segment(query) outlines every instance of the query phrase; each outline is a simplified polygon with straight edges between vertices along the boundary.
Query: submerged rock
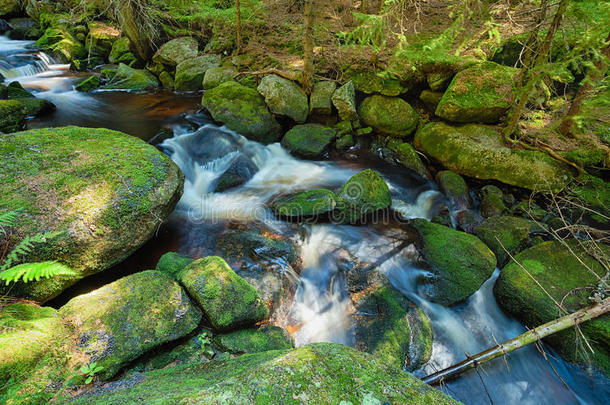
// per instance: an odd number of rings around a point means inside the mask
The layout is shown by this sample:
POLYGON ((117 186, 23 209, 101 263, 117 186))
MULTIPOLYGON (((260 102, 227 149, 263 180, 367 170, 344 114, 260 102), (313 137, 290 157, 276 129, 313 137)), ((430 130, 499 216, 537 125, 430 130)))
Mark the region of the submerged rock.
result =
POLYGON ((462 302, 479 289, 482 284, 491 276, 496 266, 496 259, 492 251, 480 240, 475 236, 457 231, 451 228, 421 219, 414 219, 409 221, 409 226, 417 232, 416 247, 425 259, 435 276, 430 282, 429 298, 434 302, 447 306, 462 302))
POLYGON ((352 121, 358 117, 356 106, 355 87, 353 82, 349 81, 344 85, 340 87, 333 93, 332 100, 333 104, 337 110, 342 121, 352 121))
POLYGON ((77 275, 47 279, 27 284, 19 282, 11 286, 11 295, 43 302, 53 297, 82 278, 109 268, 123 260, 146 242, 153 235, 161 221, 172 212, 182 193, 183 175, 170 159, 140 139, 110 130, 73 127, 33 130, 2 136, 0 146, 0 207, 2 211, 19 209, 21 213, 10 246, 14 245, 24 238, 51 232, 44 243, 35 245, 29 254, 20 257, 23 262, 58 260, 72 268, 77 275))
POLYGON ((492 179, 511 185, 538 191, 556 191, 564 187, 573 177, 571 173, 564 165, 542 152, 517 150, 513 150, 504 145, 501 133, 485 126, 473 125, 467 125, 460 127, 453 127, 446 124, 437 122, 428 124, 416 133, 414 143, 417 149, 439 161, 446 167, 460 174, 479 179, 492 179))
POLYGON ((295 126, 287 132, 281 142, 282 146, 290 152, 298 156, 311 159, 320 158, 330 145, 335 138, 336 132, 335 128, 328 127, 318 124, 305 124, 295 126))
MULTIPOLYGON (((581 308, 591 305, 590 298, 598 287, 599 281, 606 273, 606 269, 588 253, 603 254, 607 258, 610 253, 610 248, 604 245, 574 240, 569 240, 562 242, 557 241, 545 242, 523 251, 503 269, 494 288, 494 292, 500 306, 528 327, 536 327, 566 314, 558 309, 556 302, 560 302, 567 312, 571 313, 581 308)), ((589 361, 607 375, 610 375, 610 315, 606 314, 579 325, 580 329, 593 349, 593 353, 581 344, 577 344, 580 338, 575 330, 571 328, 544 339, 567 361, 587 365, 589 361)))
POLYGON ((280 127, 267 108, 263 98, 256 90, 242 85, 236 82, 227 82, 205 92, 202 99, 202 104, 210 113, 214 120, 222 122, 229 128, 252 140, 263 143, 269 143, 277 141, 280 136, 280 127))
POLYGON ((273 204, 276 215, 283 217, 296 218, 317 217, 321 215, 327 214, 335 208, 336 204, 335 194, 332 191, 324 189, 315 189, 281 198, 273 204))
POLYGON ((253 177, 258 170, 258 168, 254 162, 244 155, 240 154, 231 164, 227 170, 218 178, 214 191, 217 192, 222 192, 232 188, 240 186, 244 184, 253 177))
POLYGON ((205 73, 211 68, 215 68, 220 66, 221 59, 220 55, 209 54, 185 60, 176 66, 175 81, 175 91, 196 91, 202 89, 202 85, 205 73))
POLYGON ((187 37, 180 37, 172 40, 164 44, 155 54, 152 59, 154 63, 161 64, 173 70, 178 65, 183 62, 197 57, 198 51, 198 43, 195 38, 187 37))
POLYGON ((244 329, 230 333, 218 335, 214 337, 214 343, 220 350, 234 354, 258 353, 273 350, 284 350, 293 348, 294 346, 292 339, 286 330, 275 326, 265 325, 258 328, 244 329))
POLYGON ((215 330, 224 331, 235 329, 239 327, 252 325, 266 318, 268 314, 268 310, 255 289, 232 270, 222 258, 211 256, 193 262, 180 272, 178 278, 202 309, 206 317, 215 330))
POLYGON ((388 208, 392 202, 390 192, 386 182, 379 173, 370 169, 367 169, 352 176, 341 188, 337 193, 337 200, 336 213, 333 218, 339 222, 350 223, 357 222, 367 215, 388 208))
POLYGON ((0 132, 7 133, 18 131, 22 129, 25 125, 25 109, 23 104, 16 100, 0 100, 0 132))
POLYGON ((365 99, 359 107, 358 112, 362 120, 376 131, 382 134, 399 137, 405 137, 411 134, 417 127, 419 120, 419 116, 411 106, 405 101, 396 97, 388 97, 375 95, 365 99))
POLYGON ((163 401, 171 403, 184 402, 217 403, 227 402, 236 403, 336 403, 393 403, 458 404, 454 400, 399 369, 369 355, 339 344, 319 343, 288 351, 271 351, 248 355, 213 363, 179 366, 146 373, 144 378, 129 384, 120 384, 115 388, 101 389, 79 399, 76 404, 99 404, 140 402, 144 397, 150 402, 163 401))
POLYGON ((286 116, 298 123, 304 123, 307 119, 309 112, 308 98, 304 91, 295 83, 287 79, 274 75, 268 75, 263 78, 257 88, 258 92, 265 98, 265 101, 271 112, 278 115, 286 116))
POLYGON ((153 90, 159 88, 159 82, 155 76, 147 70, 143 69, 134 69, 122 63, 121 63, 109 83, 102 87, 105 89, 124 90, 138 91, 153 90))

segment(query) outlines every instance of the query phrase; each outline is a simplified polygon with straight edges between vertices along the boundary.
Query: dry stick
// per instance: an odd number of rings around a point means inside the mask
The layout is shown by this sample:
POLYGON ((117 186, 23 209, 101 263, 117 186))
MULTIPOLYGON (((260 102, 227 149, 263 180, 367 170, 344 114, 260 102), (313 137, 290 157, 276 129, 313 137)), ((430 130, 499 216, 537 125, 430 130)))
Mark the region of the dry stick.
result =
POLYGON ((573 313, 549 322, 527 332, 517 337, 470 357, 463 361, 431 375, 424 377, 422 381, 431 385, 435 385, 453 378, 468 370, 475 368, 480 364, 506 354, 551 335, 602 315, 610 311, 610 298, 606 298, 598 304, 579 310, 573 313))

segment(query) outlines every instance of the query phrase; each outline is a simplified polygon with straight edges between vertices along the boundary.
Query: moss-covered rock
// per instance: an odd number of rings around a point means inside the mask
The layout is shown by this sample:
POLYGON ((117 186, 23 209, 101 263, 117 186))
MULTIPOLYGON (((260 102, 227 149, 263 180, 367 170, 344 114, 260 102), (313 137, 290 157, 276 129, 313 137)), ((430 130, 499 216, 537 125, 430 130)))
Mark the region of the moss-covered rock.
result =
POLYGON ((234 80, 233 78, 237 72, 234 68, 222 67, 214 67, 207 69, 204 75, 202 86, 204 90, 208 90, 216 87, 223 83, 234 80))
POLYGON ((113 47, 113 43, 120 37, 120 31, 116 28, 108 24, 97 21, 91 21, 87 24, 89 30, 85 42, 85 46, 87 49, 89 55, 96 55, 106 59, 108 58, 113 47))
POLYGON ((419 116, 411 106, 405 101, 399 98, 374 95, 365 99, 359 107, 358 113, 362 120, 369 126, 373 127, 377 132, 391 136, 404 137, 410 135, 417 127, 419 120, 419 116))
POLYGON ((185 60, 176 66, 175 81, 175 91, 196 91, 202 89, 202 85, 205 73, 209 69, 219 67, 221 60, 221 55, 209 54, 185 60))
POLYGON ((92 292, 72 299, 59 310, 64 322, 79 339, 75 351, 89 357, 88 363, 93 362, 104 368, 99 374, 102 379, 110 378, 125 365, 150 349, 163 343, 171 341, 186 335, 196 328, 201 318, 201 312, 192 304, 184 291, 169 275, 156 271, 145 271, 121 279, 92 292))
POLYGON ((435 72, 431 72, 426 75, 426 79, 428 84, 430 88, 433 92, 441 92, 445 90, 449 84, 454 75, 452 71, 439 71, 435 72))
POLYGON ((506 112, 512 104, 515 88, 514 80, 519 70, 490 62, 486 62, 463 70, 454 77, 438 105, 436 111, 436 115, 446 120, 461 123, 477 122, 484 123, 497 123, 506 112))
POLYGON ((355 89, 367 94, 373 94, 378 93, 382 95, 394 97, 407 92, 408 88, 402 85, 399 80, 395 79, 385 78, 372 71, 363 72, 357 73, 350 77, 355 86, 355 89))
POLYGON ((610 222, 604 217, 610 217, 610 184, 602 179, 592 176, 586 175, 588 176, 582 176, 580 180, 583 181, 580 184, 570 188, 569 193, 583 202, 586 207, 593 209, 595 213, 589 212, 586 214, 590 215, 596 221, 603 224, 610 222))
POLYGON ((20 14, 22 10, 22 2, 18 0, 0 0, 0 16, 11 16, 20 14))
POLYGON ((179 64, 185 61, 197 57, 198 53, 198 43, 195 38, 187 37, 180 37, 172 40, 164 44, 154 55, 152 59, 154 63, 160 64, 165 66, 172 70, 179 64))
POLYGON ((71 62, 71 61, 85 58, 87 54, 86 48, 64 27, 59 26, 55 26, 47 29, 42 37, 36 41, 35 45, 38 48, 52 52, 54 56, 61 58, 65 62, 71 62))
POLYGON ((25 125, 25 109, 23 104, 16 100, 0 100, 0 132, 7 133, 18 131, 22 129, 25 125))
POLYGON ((416 246, 436 276, 431 282, 428 294, 432 301, 448 306, 461 302, 477 291, 480 287, 492 274, 496 266, 496 259, 492 251, 480 240, 475 236, 460 232, 448 227, 430 222, 423 219, 414 219, 409 222, 409 226, 417 233, 416 246))
POLYGON ((210 113, 214 120, 224 123, 229 129, 233 130, 250 139, 264 143, 276 142, 280 136, 280 127, 267 108, 263 98, 256 90, 231 81, 222 84, 205 92, 202 99, 202 104, 210 113))
POLYGON ((28 91, 17 81, 13 81, 6 86, 3 86, 5 90, 6 94, 5 93, 5 98, 10 99, 17 99, 34 98, 35 96, 28 91))
MULTIPOLYGON (((594 250, 592 245, 574 240, 568 240, 566 246, 563 242, 554 241, 542 243, 526 250, 517 255, 514 260, 504 267, 494 288, 495 295, 501 307, 529 327, 536 327, 564 315, 554 302, 560 302, 568 314, 591 304, 589 298, 606 271, 603 266, 586 252, 587 245, 591 252, 597 249, 608 257, 610 250, 607 246, 599 244, 594 250)), ((568 329, 544 339, 567 361, 587 364, 587 359, 591 360, 592 364, 610 376, 610 315, 607 314, 581 324, 580 328, 595 352, 591 353, 583 344, 576 343, 580 338, 574 329, 568 329)))
POLYGON ((133 56, 131 43, 128 37, 122 37, 117 39, 113 42, 112 47, 108 56, 108 61, 113 64, 120 63, 126 63, 122 59, 126 56, 124 55, 131 53, 133 56))
POLYGON ((332 97, 332 102, 339 114, 341 120, 347 121, 351 121, 359 117, 358 116, 356 107, 355 88, 354 82, 350 81, 344 85, 335 90, 332 97))
POLYGON ((182 193, 183 175, 170 159, 142 140, 111 130, 73 127, 33 130, 1 136, 0 147, 0 211, 20 209, 21 213, 16 232, 10 242, 11 247, 25 237, 48 232, 55 232, 42 244, 37 244, 29 254, 21 257, 23 262, 59 260, 77 272, 75 276, 48 279, 28 284, 18 283, 12 286, 10 294, 40 301, 47 301, 81 278, 109 268, 123 260, 152 237, 160 222, 171 213, 182 193))
POLYGON ((181 255, 175 252, 168 252, 163 255, 159 260, 156 266, 156 270, 163 272, 170 275, 175 278, 176 278, 181 271, 187 266, 195 260, 193 258, 181 255))
POLYGON ((493 179, 507 184, 532 190, 545 191, 551 190, 556 191, 564 187, 573 176, 571 172, 562 164, 542 152, 515 150, 506 147, 499 132, 487 127, 475 125, 468 125, 460 127, 453 127, 443 123, 429 123, 416 133, 414 143, 416 148, 442 163, 446 167, 460 174, 480 179, 493 179))
POLYGON ((315 189, 281 198, 274 203, 274 210, 277 216, 292 218, 317 217, 321 215, 327 214, 335 208, 336 204, 335 195, 332 191, 324 189, 315 189))
POLYGON ((457 404, 454 400, 423 383, 415 377, 370 356, 345 346, 331 343, 320 343, 288 351, 274 351, 245 355, 224 361, 180 366, 146 373, 145 378, 131 381, 129 377, 124 381, 130 384, 121 384, 114 388, 98 391, 75 402, 89 405, 115 403, 135 403, 146 397, 148 402, 157 402, 243 403, 341 403, 368 403, 457 404))
POLYGON ((178 278, 202 309, 213 328, 220 331, 228 331, 239 327, 252 325, 264 319, 268 314, 268 310, 255 289, 232 270, 222 258, 212 256, 192 262, 179 274, 178 278))
POLYGON ((528 246, 531 234, 545 231, 534 222, 522 218, 509 216, 496 216, 486 219, 476 230, 476 235, 493 251, 497 258, 499 267, 501 267, 509 261, 509 255, 514 256, 528 246))
POLYGON ((101 82, 99 77, 95 75, 93 75, 80 82, 74 87, 76 91, 85 92, 90 92, 96 89, 100 86, 101 82))
POLYGON ((440 171, 436 176, 436 180, 439 185, 441 190, 449 200, 452 209, 459 211, 472 208, 472 202, 468 186, 463 178, 458 173, 446 170, 444 171, 440 171))
POLYGON ((351 223, 357 222, 367 215, 387 208, 391 205, 392 201, 389 189, 385 181, 378 172, 368 169, 353 175, 340 189, 337 193, 337 204, 334 219, 340 222, 351 223))
POLYGON ((272 350, 284 350, 293 348, 294 344, 289 334, 286 330, 275 326, 265 325, 257 328, 245 329, 239 330, 231 333, 218 335, 214 337, 214 343, 220 350, 234 354, 240 354, 264 352, 272 350))
POLYGON ((399 139, 393 138, 389 138, 386 140, 380 140, 373 149, 380 157, 389 163, 402 166, 412 171, 425 178, 431 178, 427 168, 422 162, 418 153, 410 144, 399 139))
POLYGON ((154 90, 159 87, 159 82, 155 76, 147 70, 143 69, 135 69, 121 63, 112 79, 102 88, 106 89, 138 91, 154 90))
POLYGON ((332 113, 332 102, 331 98, 335 91, 337 86, 334 81, 323 81, 315 83, 310 99, 310 112, 312 116, 330 116, 332 113))
POLYGON ((483 217, 487 218, 503 214, 507 209, 504 203, 503 198, 503 192, 497 186, 491 185, 486 185, 479 190, 478 195, 479 193, 480 202, 479 209, 483 217))
POLYGON ((435 111, 439 103, 442 98, 443 94, 442 92, 436 92, 428 90, 423 90, 420 94, 419 98, 430 110, 435 111))
POLYGON ((265 101, 272 113, 290 118, 298 123, 304 123, 307 119, 309 112, 308 98, 304 91, 295 83, 287 79, 274 75, 268 75, 263 78, 257 88, 258 92, 265 98, 265 101))
POLYGON ((302 124, 294 127, 287 132, 281 142, 282 146, 290 152, 298 156, 306 158, 313 159, 321 157, 333 141, 336 135, 336 129, 318 124, 302 124))
POLYGON ((27 98, 23 99, 15 99, 22 104, 26 117, 36 117, 53 111, 57 108, 53 103, 45 99, 35 98, 27 98))

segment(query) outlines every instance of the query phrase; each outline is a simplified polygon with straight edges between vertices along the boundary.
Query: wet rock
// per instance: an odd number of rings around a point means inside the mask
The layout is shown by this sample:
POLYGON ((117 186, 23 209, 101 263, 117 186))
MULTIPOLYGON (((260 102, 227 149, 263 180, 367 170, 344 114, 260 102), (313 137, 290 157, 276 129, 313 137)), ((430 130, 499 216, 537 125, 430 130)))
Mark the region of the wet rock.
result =
POLYGON ((109 378, 129 362, 155 346, 186 335, 197 327, 201 318, 201 313, 191 302, 180 286, 167 275, 156 271, 145 271, 121 279, 92 292, 72 299, 59 310, 64 322, 79 339, 75 349, 76 353, 89 356, 88 363, 95 362, 104 369, 98 375, 104 379, 109 378))
POLYGON ((61 58, 62 61, 67 62, 85 58, 87 54, 86 48, 65 28, 60 26, 56 26, 47 29, 42 37, 36 41, 35 46, 40 49, 50 51, 55 56, 61 58))
POLYGON ((423 90, 420 94, 419 98, 430 110, 435 111, 443 95, 443 92, 436 92, 428 90, 423 90))
MULTIPOLYGON (((107 24, 97 21, 92 21, 87 23, 88 27, 88 33, 85 42, 87 49, 89 55, 95 55, 100 56, 105 59, 109 57, 114 43, 120 35, 120 31, 116 28, 107 24)), ((115 61, 110 63, 116 63, 115 61)))
POLYGON ((42 30, 37 22, 31 19, 27 18, 14 18, 9 20, 9 24, 12 28, 8 33, 8 38, 15 40, 37 40, 42 36, 44 31, 42 30))
POLYGON ((239 327, 252 325, 266 318, 268 314, 268 309, 254 288, 232 270, 221 257, 210 256, 193 262, 180 272, 178 278, 202 309, 207 319, 215 330, 224 331, 234 330, 239 327))
POLYGON ((25 125, 25 110, 23 104, 16 100, 0 100, 0 132, 7 133, 18 131, 22 129, 25 125))
POLYGON ((496 266, 496 259, 492 251, 480 240, 475 236, 454 230, 450 228, 421 219, 414 219, 409 221, 409 225, 416 233, 416 247, 425 259, 435 276, 431 281, 429 294, 431 300, 446 306, 452 305, 463 301, 479 289, 482 284, 491 276, 496 266))
POLYGON ((243 155, 239 155, 231 164, 227 170, 220 176, 214 190, 216 192, 222 192, 227 190, 244 184, 253 177, 258 170, 257 166, 249 159, 243 155))
POLYGON ((196 91, 202 89, 202 85, 205 73, 208 69, 218 67, 220 66, 221 59, 220 55, 208 54, 186 60, 176 66, 175 83, 175 91, 196 91))
POLYGON ((284 350, 293 348, 294 344, 288 332, 281 328, 274 326, 264 325, 258 328, 244 329, 227 334, 218 335, 214 337, 214 343, 220 350, 234 354, 241 354, 265 352, 271 350, 284 350))
POLYGON ((342 401, 354 403, 414 403, 457 404, 457 402, 412 376, 369 355, 339 344, 319 343, 288 351, 271 351, 234 358, 221 362, 177 367, 146 373, 144 378, 131 387, 106 391, 102 388, 78 400, 75 404, 133 403, 145 398, 150 402, 164 401, 169 402, 198 401, 204 403, 226 402, 226 398, 235 403, 285 403, 289 402, 326 403, 342 401))
POLYGON ((484 123, 497 123, 508 110, 512 104, 515 88, 515 80, 518 70, 491 62, 487 62, 465 69, 457 73, 440 101, 436 110, 436 115, 446 120, 461 123, 479 122, 484 123))
POLYGON ((340 87, 333 93, 332 102, 339 114, 341 120, 347 121, 351 121, 358 118, 358 115, 356 107, 355 90, 354 82, 349 81, 344 85, 340 87))
POLYGON ((264 143, 270 143, 279 140, 280 134, 280 127, 267 108, 262 96, 255 90, 235 82, 227 82, 205 92, 202 99, 202 104, 210 113, 214 120, 222 122, 229 128, 252 140, 264 143))
POLYGON ((391 204, 391 197, 389 189, 385 181, 378 172, 368 169, 353 175, 341 188, 337 193, 337 205, 333 219, 339 222, 349 223, 353 223, 357 222, 367 215, 388 208, 391 204))
POLYGON ((304 91, 295 83, 287 79, 274 75, 268 75, 263 78, 257 88, 258 92, 264 97, 267 105, 272 113, 290 118, 298 123, 304 123, 307 119, 309 112, 308 98, 304 91))
POLYGON ((281 142, 282 146, 291 153, 304 158, 314 159, 322 156, 335 138, 336 132, 334 128, 328 127, 318 124, 302 124, 294 127, 286 133, 281 142))
POLYGON ((23 87, 19 82, 13 81, 6 86, 6 99, 19 99, 34 98, 35 96, 25 89, 23 87))
POLYGON ((488 218, 494 216, 500 215, 506 211, 507 209, 503 201, 503 192, 497 187, 493 185, 487 185, 482 188, 479 191, 480 204, 479 209, 483 217, 488 218))
POLYGON ((436 176, 436 180, 441 190, 449 200, 451 208, 456 211, 470 209, 472 205, 469 189, 464 179, 458 174, 448 170, 439 172, 436 176))
POLYGON ((134 69, 122 63, 121 63, 112 79, 107 84, 102 87, 105 89, 139 91, 153 90, 159 88, 159 83, 156 77, 147 70, 141 69, 134 69))
POLYGON ((274 203, 274 210, 276 214, 281 217, 294 218, 316 218, 322 215, 327 214, 335 208, 336 204, 335 195, 332 191, 324 189, 315 189, 281 198, 274 203))
MULTIPOLYGON (((608 246, 600 244, 594 245, 590 242, 568 240, 563 242, 555 241, 541 243, 520 253, 502 269, 494 290, 498 303, 503 309, 529 327, 536 327, 564 315, 557 307, 556 302, 560 302, 568 314, 581 308, 591 305, 590 297, 594 294, 599 283, 599 277, 606 275, 606 269, 591 254, 603 255, 607 258, 610 253, 608 246)), ((593 353, 574 343, 580 339, 575 330, 571 328, 546 338, 545 341, 559 353, 566 361, 589 365, 589 361, 607 375, 610 375, 610 344, 608 331, 610 327, 610 315, 606 314, 580 325, 580 329, 593 349, 593 353)))
POLYGON ((355 89, 367 94, 373 94, 378 93, 384 96, 392 96, 394 97, 407 92, 408 88, 402 85, 399 80, 381 77, 377 73, 370 71, 355 74, 349 79, 355 84, 355 89))
POLYGON ((232 81, 237 72, 234 68, 224 67, 212 67, 207 70, 204 75, 202 86, 204 90, 208 90, 216 87, 225 82, 232 81))
POLYGON ((332 96, 335 91, 337 86, 334 81, 322 81, 315 84, 310 99, 310 112, 312 116, 330 116, 332 113, 332 96))
POLYGON ((375 131, 387 135, 399 137, 405 137, 411 134, 417 127, 419 120, 419 116, 411 106, 405 101, 399 98, 374 95, 365 99, 359 107, 358 113, 362 120, 369 126, 373 127, 375 131))
POLYGON ((485 219, 477 211, 469 209, 466 209, 455 212, 455 220, 457 229, 467 233, 475 234, 477 229, 485 219))
POLYGON ((94 90, 100 86, 100 80, 98 76, 93 75, 82 81, 75 86, 74 89, 81 92, 90 92, 94 90))
POLYGON ((4 19, 0 19, 0 34, 3 34, 13 29, 13 27, 5 20, 4 19))
POLYGON ((160 222, 172 212, 182 193, 183 175, 172 161, 154 147, 139 139, 112 130, 72 127, 24 131, 4 138, 0 145, 0 206, 19 207, 22 214, 9 248, 25 237, 51 232, 54 236, 46 238, 45 244, 37 244, 30 253, 21 257, 24 262, 58 260, 72 268, 77 275, 52 278, 26 284, 19 282, 12 286, 10 295, 43 302, 54 297, 66 288, 84 277, 107 269, 122 261, 146 242, 156 231, 160 222))
POLYGON ((416 148, 442 163, 446 167, 460 174, 479 179, 492 179, 511 185, 533 190, 545 191, 552 190, 556 191, 564 187, 573 176, 571 172, 563 165, 542 152, 513 150, 505 146, 500 133, 490 128, 476 125, 468 125, 460 127, 453 127, 443 123, 429 123, 416 133, 414 143, 416 148))
POLYGON ((421 160, 417 152, 410 144, 397 139, 389 139, 383 143, 384 147, 377 151, 381 158, 389 163, 402 166, 416 173, 420 176, 426 178, 431 178, 428 170, 421 160))
POLYGON ((168 252, 163 255, 159 260, 156 266, 156 270, 160 271, 169 275, 176 278, 183 269, 194 261, 193 258, 181 255, 175 252, 168 252))
POLYGON ((355 142, 351 133, 349 133, 339 137, 336 141, 335 146, 338 150, 343 151, 344 151, 350 148, 355 145, 355 142))
POLYGON ((183 62, 197 57, 198 53, 198 44, 196 38, 186 37, 183 37, 174 39, 164 44, 155 54, 152 59, 154 63, 160 64, 165 66, 172 70, 178 65, 183 62))

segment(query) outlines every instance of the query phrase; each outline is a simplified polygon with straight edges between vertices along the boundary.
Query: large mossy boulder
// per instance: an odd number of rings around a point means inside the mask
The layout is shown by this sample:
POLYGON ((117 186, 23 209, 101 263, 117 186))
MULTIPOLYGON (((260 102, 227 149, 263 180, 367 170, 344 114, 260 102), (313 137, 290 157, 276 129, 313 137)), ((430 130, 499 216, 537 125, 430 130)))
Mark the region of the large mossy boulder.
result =
POLYGON ((336 129, 318 124, 302 124, 294 127, 286 133, 281 142, 282 146, 291 153, 301 157, 311 159, 320 158, 328 148, 336 136, 336 129))
POLYGON ((277 216, 288 218, 296 218, 296 219, 313 217, 314 218, 330 213, 336 207, 336 200, 335 195, 332 191, 324 189, 315 189, 303 192, 280 198, 272 205, 277 216))
POLYGON ((455 127, 442 123, 437 122, 428 124, 416 133, 414 143, 416 148, 431 157, 439 161, 446 167, 460 174, 479 179, 500 181, 506 184, 538 191, 556 191, 562 188, 571 180, 573 176, 569 169, 543 152, 516 150, 511 149, 504 144, 502 135, 497 131, 488 127, 471 124, 459 127, 455 127))
POLYGON ((266 325, 257 328, 243 329, 226 334, 218 335, 214 337, 214 343, 220 350, 234 354, 258 353, 273 350, 284 350, 293 348, 294 344, 290 335, 286 330, 275 326, 266 325))
POLYGON ((468 68, 461 71, 454 77, 439 103, 436 110, 436 115, 446 120, 459 123, 470 123, 474 122, 485 123, 497 123, 508 110, 512 104, 515 90, 515 78, 518 73, 517 69, 490 62, 486 62, 468 68))
POLYGON ((116 28, 107 24, 97 21, 92 21, 87 24, 89 31, 85 41, 85 45, 89 54, 99 56, 105 59, 107 59, 111 52, 114 42, 120 37, 120 31, 116 28))
MULTIPOLYGON (((494 288, 495 295, 500 306, 527 326, 533 328, 555 319, 565 314, 558 309, 556 302, 561 303, 566 312, 571 313, 581 308, 591 305, 590 299, 599 284, 599 277, 606 275, 606 269, 587 252, 596 252, 603 255, 607 258, 610 253, 610 247, 599 244, 595 246, 590 242, 570 240, 564 242, 554 241, 542 243, 517 254, 514 260, 504 267, 494 288)), ((606 314, 580 325, 580 329, 593 349, 592 354, 584 342, 577 343, 581 338, 573 328, 553 335, 545 339, 566 361, 587 364, 589 358, 592 364, 606 374, 610 376, 610 315, 606 314)))
POLYGON ((72 268, 76 272, 75 276, 48 279, 28 284, 16 283, 9 294, 42 302, 54 297, 66 288, 82 278, 109 268, 125 259, 153 236, 161 221, 172 212, 182 193, 183 175, 171 160, 152 146, 137 138, 111 130, 73 127, 40 129, 0 136, 0 212, 19 209, 20 215, 9 248, 24 238, 51 232, 53 237, 47 237, 45 243, 35 245, 29 254, 20 257, 22 262, 58 260, 72 268))
POLYGON ((25 125, 25 106, 16 100, 0 100, 0 132, 7 133, 18 131, 22 129, 25 125))
POLYGON ((87 51, 83 44, 76 39, 65 27, 56 26, 47 29, 42 37, 37 40, 35 44, 36 47, 43 50, 50 51, 55 56, 61 58, 62 61, 69 62, 82 59, 87 56, 87 51))
POLYGON ((307 119, 309 112, 308 98, 304 91, 294 82, 276 75, 268 75, 263 78, 257 88, 258 92, 265 98, 265 101, 272 113, 279 115, 288 117, 298 123, 304 123, 307 119))
POLYGON ((196 39, 191 37, 180 37, 172 40, 166 43, 154 54, 152 59, 154 63, 163 65, 172 70, 178 65, 183 62, 197 57, 198 53, 198 43, 196 39))
POLYGON ((112 377, 124 366, 155 346, 177 339, 188 334, 197 327, 201 318, 201 312, 192 304, 184 290, 169 276, 157 271, 144 271, 121 279, 94 291, 74 298, 59 310, 63 321, 78 339, 76 351, 89 355, 89 360, 104 368, 98 375, 104 379, 112 377))
POLYGON ((187 402, 210 403, 267 403, 271 404, 288 403, 302 404, 311 403, 375 404, 386 403, 457 404, 454 400, 422 382, 415 377, 372 356, 339 344, 319 343, 287 351, 272 351, 246 355, 218 362, 178 366, 145 373, 143 378, 134 380, 129 377, 114 387, 101 389, 79 399, 75 404, 137 403, 144 397, 150 403, 160 402, 173 403, 187 402))
POLYGON ((334 219, 340 222, 349 223, 354 223, 375 212, 389 208, 392 202, 390 192, 387 184, 378 172, 368 169, 353 175, 340 189, 337 193, 337 204, 335 212, 334 219))
POLYGON ((310 98, 310 112, 312 116, 328 116, 332 115, 332 96, 335 91, 337 86, 334 81, 322 81, 315 84, 310 98))
POLYGON ((196 91, 202 89, 202 85, 205 73, 209 69, 219 67, 221 62, 221 58, 220 55, 208 54, 186 60, 177 65, 176 69, 174 86, 176 91, 196 91))
POLYGON ((358 117, 356 105, 356 98, 354 82, 350 81, 334 91, 332 98, 332 102, 337 110, 342 121, 350 121, 354 120, 358 117))
POLYGON ((409 225, 416 233, 416 247, 422 255, 435 276, 430 282, 427 294, 430 300, 447 306, 462 302, 479 289, 482 284, 491 276, 496 267, 496 258, 492 251, 480 240, 476 236, 461 232, 448 227, 421 219, 414 219, 409 221, 409 225))
POLYGON ((111 63, 124 63, 130 65, 124 60, 128 57, 125 55, 130 55, 129 58, 135 61, 135 56, 132 52, 132 47, 131 42, 127 36, 118 39, 113 42, 112 47, 108 56, 108 61, 111 63))
POLYGON ((375 95, 365 99, 359 107, 358 112, 359 115, 366 125, 370 126, 376 131, 382 134, 399 137, 405 137, 411 134, 417 127, 419 120, 419 116, 415 111, 407 102, 400 98, 375 95))
POLYGON ((110 81, 103 87, 104 89, 136 91, 156 90, 159 86, 159 82, 153 74, 147 70, 143 69, 135 69, 121 63, 110 81))
POLYGON ((210 256, 193 262, 180 272, 178 278, 202 309, 207 319, 215 330, 227 331, 254 324, 265 319, 269 311, 255 289, 233 271, 221 257, 210 256))
POLYGON ((230 129, 250 139, 263 143, 271 143, 277 141, 280 136, 280 127, 269 111, 262 96, 256 90, 232 81, 222 84, 205 92, 202 99, 202 104, 210 113, 213 119, 223 123, 230 129))
POLYGON ((225 82, 232 81, 237 72, 236 69, 228 67, 212 67, 207 69, 204 75, 202 86, 204 90, 208 90, 216 87, 225 82))

